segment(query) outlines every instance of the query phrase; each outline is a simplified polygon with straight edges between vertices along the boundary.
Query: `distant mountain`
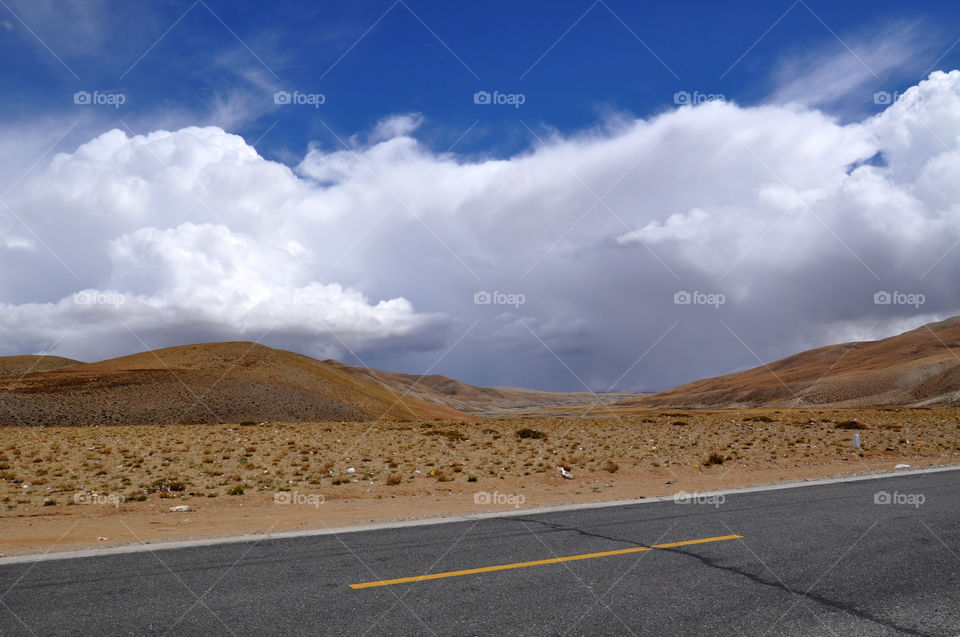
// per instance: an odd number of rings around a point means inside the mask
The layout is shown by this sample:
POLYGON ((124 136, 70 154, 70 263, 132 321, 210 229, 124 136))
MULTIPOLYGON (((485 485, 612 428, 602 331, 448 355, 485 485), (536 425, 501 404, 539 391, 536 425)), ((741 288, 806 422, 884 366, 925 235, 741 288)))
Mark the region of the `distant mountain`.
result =
POLYGON ((20 356, 0 357, 0 379, 12 376, 21 376, 28 373, 50 371, 83 364, 82 362, 57 356, 28 355, 20 356))
POLYGON ((617 404, 624 407, 790 407, 811 405, 841 407, 860 407, 884 405, 960 405, 960 316, 936 323, 932 323, 896 336, 876 341, 855 342, 813 349, 743 372, 696 381, 661 393, 629 398, 617 404))
POLYGON ((698 381, 656 394, 624 394, 556 393, 514 388, 472 386, 441 375, 419 376, 346 365, 246 342, 209 343, 166 348, 90 364, 53 356, 0 356, 0 425, 60 425, 218 423, 257 421, 400 420, 536 414, 561 414, 580 406, 602 402, 607 413, 645 407, 792 407, 805 406, 860 407, 884 405, 960 405, 960 316, 882 340, 834 345, 807 351, 743 372, 698 381))
POLYGON ((587 392, 558 393, 518 388, 473 386, 442 375, 432 375, 420 376, 345 365, 336 361, 324 361, 402 393, 429 402, 445 405, 473 415, 502 415, 532 413, 540 413, 544 408, 599 403, 610 404, 636 394, 626 393, 597 395, 587 392))
POLYGON ((458 418, 466 415, 444 405, 401 394, 339 365, 247 342, 227 342, 174 347, 93 363, 84 363, 56 357, 0 357, 0 425, 62 425, 211 423, 251 421, 300 421, 458 418))

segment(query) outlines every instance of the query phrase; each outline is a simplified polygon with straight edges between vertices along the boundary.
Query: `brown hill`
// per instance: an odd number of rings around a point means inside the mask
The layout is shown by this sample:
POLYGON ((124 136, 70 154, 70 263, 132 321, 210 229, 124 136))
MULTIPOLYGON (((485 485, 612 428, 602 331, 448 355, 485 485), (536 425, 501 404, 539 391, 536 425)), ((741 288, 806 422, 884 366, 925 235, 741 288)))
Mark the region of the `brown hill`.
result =
POLYGON ((896 336, 876 341, 855 342, 824 347, 800 353, 763 366, 742 372, 698 381, 656 394, 620 401, 619 406, 644 407, 750 407, 764 406, 791 407, 810 405, 841 407, 859 407, 885 405, 960 405, 960 316, 937 323, 933 323, 896 336))
POLYGON ((21 376, 28 373, 54 370, 84 364, 79 361, 56 356, 36 355, 26 355, 20 356, 0 357, 0 378, 21 376))
MULTIPOLYGON (((227 423, 247 421, 297 421, 462 418, 468 414, 491 415, 550 413, 598 402, 598 398, 589 393, 555 393, 513 388, 475 387, 441 375, 418 376, 351 366, 244 342, 183 345, 89 364, 53 356, 0 357, 0 425, 227 423)), ((860 407, 882 405, 960 405, 960 316, 886 339, 821 347, 743 372, 697 381, 656 395, 608 394, 598 397, 613 410, 650 407, 792 407, 801 406, 860 407)))
POLYGON ((302 355, 245 342, 233 342, 174 347, 88 364, 51 357, 37 362, 36 357, 0 357, 0 425, 223 423, 249 421, 305 421, 428 418, 455 418, 465 416, 454 409, 398 393, 333 364, 322 362, 302 355))
POLYGON ((463 412, 483 416, 535 413, 541 413, 544 407, 587 405, 594 403, 611 404, 635 394, 625 393, 596 395, 586 392, 559 393, 507 387, 485 387, 469 385, 443 375, 432 375, 420 376, 345 365, 336 361, 324 361, 360 376, 369 379, 395 391, 429 402, 448 406, 463 412))

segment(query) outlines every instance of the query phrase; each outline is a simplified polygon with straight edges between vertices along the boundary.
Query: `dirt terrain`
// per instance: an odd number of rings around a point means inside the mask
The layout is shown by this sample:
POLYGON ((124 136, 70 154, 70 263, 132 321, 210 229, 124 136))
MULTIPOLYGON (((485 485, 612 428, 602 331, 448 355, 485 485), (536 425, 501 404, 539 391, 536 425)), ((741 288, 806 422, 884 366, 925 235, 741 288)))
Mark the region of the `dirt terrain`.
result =
POLYGON ((0 357, 0 425, 74 425, 208 423, 251 421, 307 422, 412 418, 454 418, 475 415, 508 415, 558 405, 611 404, 635 394, 554 393, 515 388, 476 387, 439 375, 419 376, 348 366, 334 360, 320 361, 302 355, 245 342, 189 345, 152 351, 95 363, 86 363, 53 356, 24 356, 0 357))
POLYGON ((863 407, 885 405, 960 405, 960 316, 937 323, 933 323, 887 339, 834 345, 807 351, 743 372, 698 381, 656 394, 624 399, 618 405, 628 407, 715 407, 804 406, 863 407))
POLYGON ((83 364, 82 362, 66 358, 54 356, 25 355, 19 356, 0 357, 0 379, 18 377, 34 372, 41 372, 61 369, 83 364))
POLYGON ((960 462, 960 409, 939 407, 912 409, 649 410, 627 416, 588 418, 528 418, 200 425, 0 428, 0 552, 7 554, 134 541, 310 528, 380 520, 563 502, 643 497, 894 467, 898 462, 918 466, 960 462), (574 473, 571 480, 559 476, 558 465, 574 473), (862 450, 853 448, 852 434, 860 434, 862 450), (170 512, 170 507, 188 505, 190 512, 170 512))
POLYGON ((192 345, 163 349, 90 364, 49 357, 0 357, 0 425, 135 425, 253 421, 369 420, 379 418, 451 418, 465 415, 455 409, 403 395, 336 366, 304 356, 251 343, 241 342, 192 345))
POLYGON ((508 387, 483 387, 470 385, 442 375, 432 375, 420 376, 346 365, 330 360, 324 362, 339 366, 355 374, 372 380, 401 394, 405 394, 425 401, 442 404, 476 416, 525 415, 532 412, 541 412, 546 408, 557 406, 569 406, 589 404, 612 404, 625 399, 637 397, 636 393, 616 393, 594 394, 587 392, 550 392, 508 387))
POLYGON ((632 498, 871 470, 960 462, 960 408, 948 405, 960 403, 960 317, 880 341, 833 346, 805 352, 747 372, 701 381, 655 395, 556 394, 516 389, 474 387, 440 375, 422 377, 353 367, 249 343, 225 343, 176 347, 91 364, 54 357, 0 357, 0 425, 0 469, 0 553, 39 551, 118 542, 284 530, 562 502, 632 498))
POLYGON ((85 363, 57 357, 21 356, 0 358, 0 425, 121 425, 212 424, 243 421, 298 422, 387 420, 546 415, 561 416, 584 412, 629 414, 637 408, 801 407, 805 406, 866 407, 881 405, 960 405, 960 316, 879 341, 850 343, 814 349, 744 372, 699 381, 657 394, 624 394, 556 393, 513 388, 477 387, 440 375, 419 376, 350 366, 331 360, 325 361, 252 343, 214 343, 167 348, 95 363, 85 363))

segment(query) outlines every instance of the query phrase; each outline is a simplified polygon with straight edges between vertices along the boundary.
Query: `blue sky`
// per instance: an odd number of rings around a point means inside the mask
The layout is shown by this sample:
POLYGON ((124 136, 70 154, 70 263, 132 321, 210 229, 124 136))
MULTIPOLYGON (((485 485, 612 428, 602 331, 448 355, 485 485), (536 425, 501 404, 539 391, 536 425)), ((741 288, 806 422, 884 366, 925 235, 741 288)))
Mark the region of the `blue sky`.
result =
POLYGON ((407 372, 440 372, 474 383, 560 389, 653 389, 753 366, 815 345, 887 335, 960 312, 956 171, 960 163, 960 52, 960 12, 954 3, 825 2, 421 2, 68 2, 4 0, 0 4, 0 200, 0 349, 7 354, 49 352, 90 360, 184 342, 241 339, 407 372), (902 292, 890 304, 873 300, 879 292, 902 292), (481 292, 501 292, 488 304, 474 302, 481 292))
POLYGON ((127 99, 115 113, 103 108, 97 114, 105 121, 146 133, 158 123, 208 119, 258 145, 266 156, 282 160, 302 154, 311 141, 334 146, 356 133, 369 130, 382 118, 400 112, 421 112, 427 120, 419 139, 441 151, 456 143, 461 152, 513 154, 537 141, 529 130, 570 132, 590 128, 611 112, 647 116, 673 107, 676 91, 718 94, 743 105, 763 101, 785 81, 784 73, 805 73, 818 57, 850 54, 894 25, 914 28, 926 54, 886 68, 865 55, 857 71, 866 74, 866 90, 828 105, 841 118, 879 110, 872 100, 873 90, 902 91, 934 68, 955 68, 960 57, 960 14, 952 2, 930 2, 909 6, 896 2, 844 3, 788 2, 699 2, 668 4, 621 2, 491 2, 485 3, 407 2, 248 3, 187 1, 157 3, 63 3, 9 2, 3 10, 0 46, 5 63, 0 75, 5 94, 1 114, 12 121, 43 113, 72 114, 74 91, 116 91, 127 99), (324 94, 323 108, 279 109, 273 103, 274 89, 324 94), (520 109, 475 107, 471 96, 479 90, 524 94, 526 100, 520 109))

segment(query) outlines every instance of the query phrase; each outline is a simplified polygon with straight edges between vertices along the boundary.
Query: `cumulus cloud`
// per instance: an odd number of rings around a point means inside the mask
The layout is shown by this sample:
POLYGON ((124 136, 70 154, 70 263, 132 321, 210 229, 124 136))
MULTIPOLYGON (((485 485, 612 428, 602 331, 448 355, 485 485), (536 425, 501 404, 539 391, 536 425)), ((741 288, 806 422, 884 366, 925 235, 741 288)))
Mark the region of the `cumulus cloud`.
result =
POLYGON ((360 291, 338 283, 317 281, 314 257, 294 225, 324 215, 317 192, 284 166, 263 160, 240 138, 214 128, 155 133, 131 138, 119 130, 104 133, 72 153, 55 156, 45 172, 29 180, 10 206, 20 214, 5 218, 8 233, 3 257, 7 277, 23 276, 23 265, 37 259, 59 261, 64 266, 55 280, 34 280, 32 303, 0 303, 4 317, 1 334, 8 350, 56 344, 54 352, 94 358, 134 348, 148 334, 169 345, 187 338, 258 338, 269 334, 306 352, 331 356, 373 348, 439 348, 452 319, 439 313, 419 313, 401 296, 372 302, 360 291))
POLYGON ((936 72, 877 116, 849 124, 798 103, 746 107, 719 102, 678 108, 647 119, 617 118, 588 133, 559 136, 508 159, 474 160, 430 150, 412 137, 423 118, 405 113, 386 119, 354 150, 313 147, 294 169, 262 158, 243 139, 216 128, 189 128, 134 137, 112 130, 55 159, 7 197, 11 212, 1 208, 0 343, 11 353, 45 349, 92 358, 192 340, 249 338, 329 357, 358 353, 371 365, 422 372, 443 355, 442 371, 478 383, 582 390, 581 379, 594 389, 657 388, 767 360, 854 333, 884 335, 917 321, 955 314, 960 303, 955 281, 959 249, 960 72, 936 72), (882 290, 924 293, 924 307, 873 303, 882 290), (124 298, 123 304, 78 304, 77 292, 90 299, 124 298), (724 303, 698 304, 708 294, 723 295, 724 303), (523 304, 499 304, 511 295, 523 295, 523 304), (500 292, 478 303, 478 292, 500 292))

